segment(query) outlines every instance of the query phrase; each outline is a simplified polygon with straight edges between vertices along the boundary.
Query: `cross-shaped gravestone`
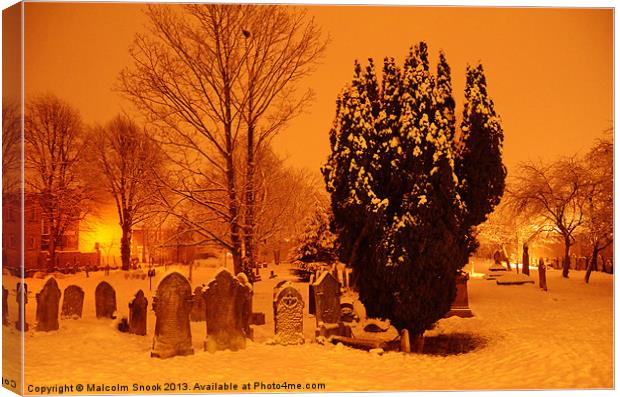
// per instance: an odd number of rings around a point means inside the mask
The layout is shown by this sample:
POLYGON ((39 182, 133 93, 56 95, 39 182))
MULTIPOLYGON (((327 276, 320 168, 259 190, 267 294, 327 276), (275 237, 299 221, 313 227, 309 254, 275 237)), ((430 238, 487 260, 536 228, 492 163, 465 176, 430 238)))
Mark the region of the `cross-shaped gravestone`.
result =
POLYGON ((49 278, 40 292, 36 294, 37 307, 36 310, 36 319, 37 323, 36 328, 37 331, 51 331, 59 329, 59 323, 58 319, 59 315, 59 304, 61 292, 55 279, 52 277, 49 278))
POLYGON ((153 306, 156 316, 155 335, 151 357, 167 358, 179 355, 190 355, 194 353, 191 340, 191 333, 189 316, 192 304, 191 285, 185 277, 176 271, 164 277, 157 287, 156 295, 153 299, 153 306))
POLYGON ((138 335, 146 335, 147 311, 148 305, 148 301, 144 295, 143 291, 139 290, 135 295, 133 300, 129 304, 129 332, 138 335))
POLYGON ((292 283, 288 282, 275 291, 274 311, 275 337, 276 342, 284 345, 295 344, 304 344, 303 329, 303 314, 304 304, 303 299, 298 290, 294 288, 292 283))
POLYGON ((63 303, 62 302, 61 318, 81 318, 82 316, 84 296, 84 291, 78 286, 74 285, 70 285, 64 290, 63 303))

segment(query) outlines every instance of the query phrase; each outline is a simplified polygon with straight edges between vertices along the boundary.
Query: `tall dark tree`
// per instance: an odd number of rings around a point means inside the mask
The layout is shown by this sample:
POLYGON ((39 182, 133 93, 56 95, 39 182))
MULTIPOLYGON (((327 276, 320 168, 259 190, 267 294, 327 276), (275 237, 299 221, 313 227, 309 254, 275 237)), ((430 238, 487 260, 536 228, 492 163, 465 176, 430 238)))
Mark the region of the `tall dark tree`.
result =
MULTIPOLYGON (((502 162, 503 130, 492 100, 488 95, 486 79, 482 64, 472 67, 468 66, 465 93, 465 100, 461 125, 461 135, 455 160, 455 171, 459 181, 459 193, 466 207, 466 212, 463 224, 464 228, 469 229, 482 223, 499 203, 505 190, 506 169, 502 162)), ((478 244, 475 239, 470 238, 472 232, 468 231, 463 234, 466 238, 463 243, 468 246, 468 256, 476 249, 478 244)))
POLYGON ((451 142, 454 140, 456 128, 455 108, 456 106, 452 90, 451 69, 448 63, 444 52, 440 50, 439 57, 439 61, 437 67, 436 97, 437 105, 442 114, 443 118, 448 122, 447 128, 448 132, 448 138, 451 142))
POLYGON ((383 76, 379 98, 380 112, 373 111, 373 89, 376 85, 372 73, 361 74, 361 67, 356 63, 353 84, 338 98, 337 115, 330 135, 332 151, 323 170, 328 191, 331 195, 334 218, 333 225, 338 234, 341 259, 353 267, 361 299, 369 315, 390 319, 397 328, 409 330, 412 335, 420 335, 448 311, 455 294, 455 279, 457 272, 466 262, 454 258, 466 258, 467 254, 461 234, 471 229, 462 227, 465 208, 458 195, 451 138, 453 123, 445 113, 447 99, 438 100, 446 86, 438 90, 436 79, 430 71, 426 43, 421 43, 410 50, 402 71, 388 58, 384 59, 383 76))

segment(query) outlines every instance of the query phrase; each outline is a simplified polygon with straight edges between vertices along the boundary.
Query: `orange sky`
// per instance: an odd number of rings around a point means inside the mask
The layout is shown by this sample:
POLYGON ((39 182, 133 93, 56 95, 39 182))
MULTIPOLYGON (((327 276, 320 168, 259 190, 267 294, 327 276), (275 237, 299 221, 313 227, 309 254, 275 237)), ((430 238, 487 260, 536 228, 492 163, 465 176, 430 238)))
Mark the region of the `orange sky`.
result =
MULTIPOLYGON (((403 57, 410 45, 423 39, 428 43, 434 61, 440 48, 445 51, 452 68, 457 110, 460 114, 466 64, 481 60, 486 70, 490 93, 503 120, 505 135, 505 161, 510 171, 520 161, 585 151, 613 122, 613 10, 568 9, 452 8, 325 6, 312 6, 308 12, 332 38, 322 63, 314 75, 304 82, 315 90, 316 100, 306 113, 292 122, 275 141, 277 150, 288 157, 291 164, 318 169, 328 154, 328 132, 334 115, 336 94, 351 79, 353 59, 375 58, 378 62, 385 56, 403 57)), ((66 99, 80 110, 86 122, 104 122, 126 106, 112 89, 120 70, 129 63, 128 50, 135 32, 144 30, 145 21, 137 4, 25 3, 25 94, 50 91, 66 99)))

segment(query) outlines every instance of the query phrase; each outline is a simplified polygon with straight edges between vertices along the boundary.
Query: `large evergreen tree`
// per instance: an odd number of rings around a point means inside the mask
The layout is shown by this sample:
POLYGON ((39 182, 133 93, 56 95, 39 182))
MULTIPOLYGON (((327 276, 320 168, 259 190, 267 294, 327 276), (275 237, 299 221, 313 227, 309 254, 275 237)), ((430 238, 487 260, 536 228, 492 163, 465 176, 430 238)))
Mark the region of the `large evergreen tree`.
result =
POLYGON ((337 114, 330 135, 332 151, 323 170, 334 213, 333 227, 338 234, 340 259, 353 267, 361 299, 369 316, 387 318, 399 329, 407 329, 414 335, 420 335, 448 311, 455 294, 455 279, 457 272, 466 262, 467 247, 461 234, 471 229, 463 227, 466 208, 459 195, 453 155, 454 113, 449 67, 442 54, 437 79, 430 71, 427 46, 422 42, 411 49, 401 71, 390 57, 384 60, 382 85, 379 90, 372 62, 363 74, 356 61, 353 84, 342 93, 337 102, 337 114))
MULTIPOLYGON (((495 111, 493 102, 488 95, 486 80, 482 64, 472 67, 468 66, 463 114, 461 125, 461 135, 455 163, 455 171, 459 179, 459 193, 466 207, 466 215, 464 220, 463 227, 469 229, 482 223, 499 203, 505 188, 506 169, 502 161, 503 131, 499 118, 495 111)), ((468 237, 468 255, 474 251, 478 244, 471 236, 471 231, 467 230, 463 234, 468 237)))

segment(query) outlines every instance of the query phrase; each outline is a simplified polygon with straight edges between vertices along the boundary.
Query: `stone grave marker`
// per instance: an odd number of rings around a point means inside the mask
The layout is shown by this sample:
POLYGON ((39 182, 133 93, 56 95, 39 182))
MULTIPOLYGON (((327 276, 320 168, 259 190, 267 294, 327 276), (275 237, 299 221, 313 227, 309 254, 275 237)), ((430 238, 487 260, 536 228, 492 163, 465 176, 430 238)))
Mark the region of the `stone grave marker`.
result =
POLYGON ((300 344, 304 344, 303 329, 303 314, 304 304, 302 296, 297 289, 295 289, 292 283, 288 282, 275 291, 274 310, 275 339, 277 343, 285 345, 300 344))
POLYGON ((16 328, 21 331, 29 331, 29 326, 25 318, 25 306, 28 302, 28 287, 26 283, 20 283, 17 283, 16 290, 16 300, 18 304, 18 318, 15 324, 16 328))
POLYGON ((308 310, 309 314, 313 315, 316 313, 316 309, 314 292, 314 288, 315 276, 314 272, 310 277, 308 288, 309 292, 308 306, 308 310))
POLYGON ((116 302, 116 294, 114 288, 108 283, 103 281, 96 286, 95 295, 96 317, 99 318, 115 318, 115 313, 117 309, 116 302))
POLYGON ((203 292, 206 304, 206 318, 207 336, 204 346, 206 351, 213 352, 226 349, 236 350, 245 348, 249 319, 247 315, 248 305, 250 305, 250 316, 251 314, 251 299, 252 291, 248 286, 243 284, 226 269, 221 269, 203 292))
POLYGON ((176 271, 164 277, 158 285, 152 305, 156 315, 155 333, 151 357, 167 358, 179 355, 190 355, 194 353, 192 346, 191 337, 190 321, 189 317, 192 305, 192 298, 191 285, 185 277, 176 271))
POLYGON ((190 314, 190 320, 196 322, 205 321, 206 315, 206 304, 202 293, 204 286, 199 286, 195 288, 192 298, 193 299, 192 308, 190 314))
POLYGON ((474 316, 468 304, 468 296, 467 283, 469 279, 469 274, 462 272, 457 275, 456 280, 456 294, 453 302, 452 302, 450 311, 443 317, 446 318, 453 316, 456 316, 464 318, 472 317, 474 316))
POLYGON ((317 336, 328 337, 332 335, 350 336, 350 327, 345 327, 341 320, 340 289, 340 285, 338 281, 331 272, 325 271, 318 278, 314 285, 314 291, 316 310, 315 314, 317 327, 317 336))
POLYGON ((546 266, 543 260, 539 259, 538 267, 539 281, 539 285, 542 290, 547 291, 546 274, 546 266))
POLYGON ((133 334, 140 335, 146 335, 147 314, 148 302, 147 298, 145 296, 143 291, 139 290, 135 295, 133 300, 129 304, 129 324, 128 331, 133 334))
POLYGON ((81 318, 82 316, 84 297, 84 291, 79 286, 73 285, 69 285, 64 291, 62 307, 61 314, 61 318, 75 318, 73 319, 81 318))
POLYGON ((40 292, 36 294, 37 307, 36 310, 36 322, 37 320, 36 331, 45 331, 43 332, 58 330, 59 328, 59 303, 61 295, 61 292, 55 279, 52 277, 49 278, 40 292))
POLYGON ((3 285, 2 290, 2 325, 8 325, 8 291, 3 285))
POLYGON ((252 309, 253 305, 253 287, 245 273, 240 273, 237 275, 237 279, 242 286, 246 287, 250 291, 248 299, 242 299, 243 303, 241 313, 241 323, 242 323, 246 338, 253 340, 253 331, 250 326, 252 321, 253 313, 252 309))

